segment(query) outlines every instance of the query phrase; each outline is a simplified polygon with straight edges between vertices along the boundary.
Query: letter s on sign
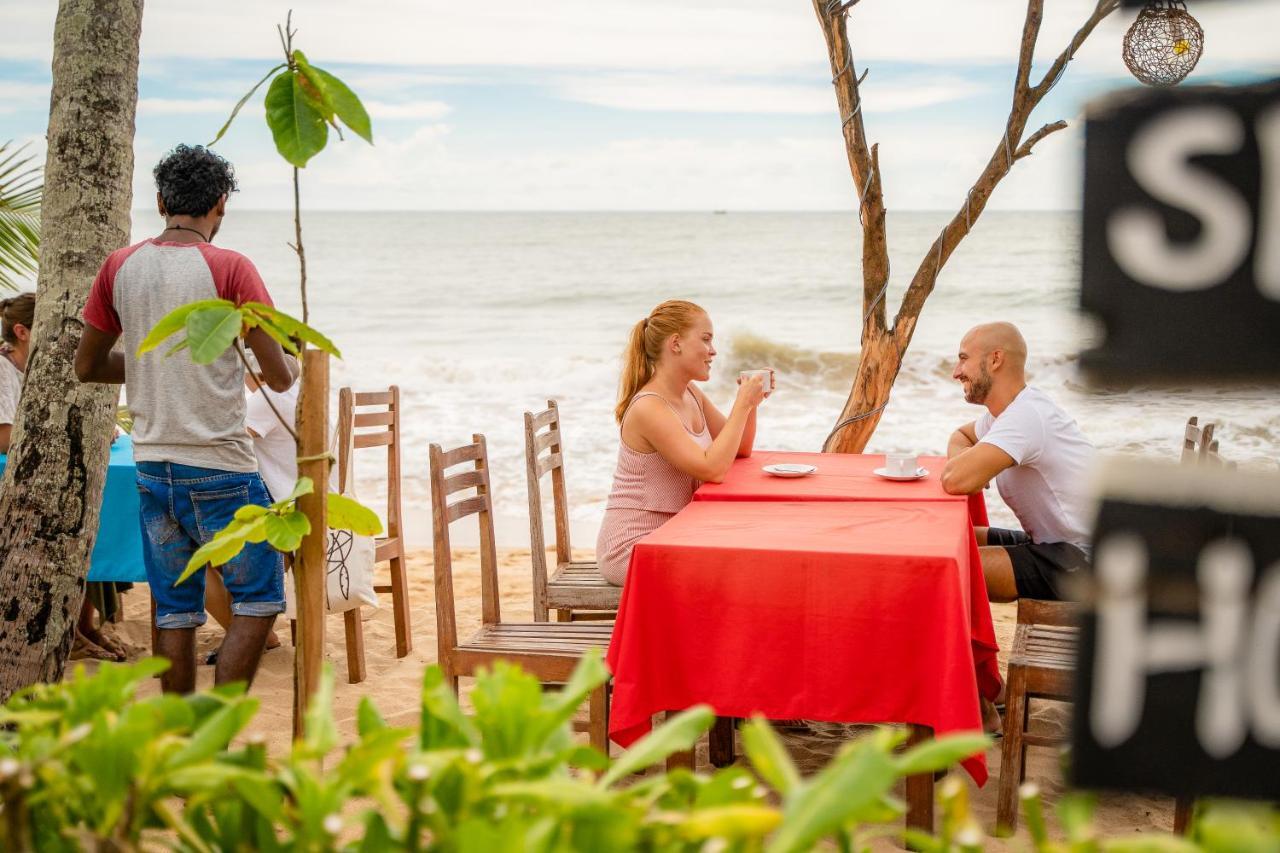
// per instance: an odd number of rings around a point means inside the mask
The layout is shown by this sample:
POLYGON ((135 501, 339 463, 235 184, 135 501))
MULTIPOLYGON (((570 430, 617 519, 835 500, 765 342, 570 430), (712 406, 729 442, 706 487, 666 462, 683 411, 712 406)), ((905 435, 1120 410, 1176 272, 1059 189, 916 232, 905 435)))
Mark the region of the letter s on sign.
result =
POLYGON ((1200 237, 1188 244, 1170 243, 1163 217, 1153 208, 1132 206, 1115 211, 1107 222, 1107 242, 1114 260, 1129 277, 1148 286, 1175 291, 1210 289, 1230 276, 1247 257, 1252 238, 1252 216, 1246 200, 1229 184, 1206 171, 1190 165, 1189 157, 1202 154, 1234 154, 1241 150, 1246 132, 1241 117, 1225 107, 1197 106, 1180 109, 1152 120, 1133 139, 1127 150, 1127 165, 1135 180, 1152 198, 1195 215, 1201 223, 1200 237))

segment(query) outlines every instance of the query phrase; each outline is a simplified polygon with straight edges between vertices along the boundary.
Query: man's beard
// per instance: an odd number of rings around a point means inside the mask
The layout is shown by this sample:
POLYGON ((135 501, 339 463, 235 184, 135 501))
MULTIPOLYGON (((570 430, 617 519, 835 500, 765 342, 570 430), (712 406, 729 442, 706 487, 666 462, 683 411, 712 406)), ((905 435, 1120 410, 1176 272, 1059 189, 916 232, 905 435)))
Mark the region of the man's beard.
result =
POLYGON ((965 394, 966 402, 980 405, 984 403, 991 389, 992 381, 991 376, 983 364, 978 377, 971 382, 965 394))

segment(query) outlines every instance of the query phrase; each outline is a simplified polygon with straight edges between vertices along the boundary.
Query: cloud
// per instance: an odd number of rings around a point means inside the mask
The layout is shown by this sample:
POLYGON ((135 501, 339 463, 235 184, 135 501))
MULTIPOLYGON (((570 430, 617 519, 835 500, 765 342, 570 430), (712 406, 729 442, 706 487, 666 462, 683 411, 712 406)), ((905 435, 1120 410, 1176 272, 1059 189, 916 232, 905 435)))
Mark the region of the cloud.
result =
POLYGON ((48 109, 50 96, 50 85, 46 84, 4 80, 0 80, 0 114, 10 113, 28 109, 48 109))
POLYGON ((175 98, 145 97, 138 100, 138 113, 145 116, 160 115, 176 115, 222 113, 228 113, 234 107, 235 101, 216 98, 175 98))
MULTIPOLYGON (((829 84, 823 82, 806 85, 745 79, 714 78, 671 74, 616 73, 566 78, 552 90, 560 98, 624 110, 720 113, 831 114, 836 107, 829 84)), ((865 88, 864 95, 869 111, 892 112, 916 109, 981 94, 987 87, 952 75, 941 75, 934 77, 899 77, 865 88)))
POLYGON ((433 120, 441 118, 451 111, 450 105, 440 101, 419 101, 399 103, 390 103, 382 101, 365 101, 365 107, 372 118, 389 120, 420 119, 433 120))

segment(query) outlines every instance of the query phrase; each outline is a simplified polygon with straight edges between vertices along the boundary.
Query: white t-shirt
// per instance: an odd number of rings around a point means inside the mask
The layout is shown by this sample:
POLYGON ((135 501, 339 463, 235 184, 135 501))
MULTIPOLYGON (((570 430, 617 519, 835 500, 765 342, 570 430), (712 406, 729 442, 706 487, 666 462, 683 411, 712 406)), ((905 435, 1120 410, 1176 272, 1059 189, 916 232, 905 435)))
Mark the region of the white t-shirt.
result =
POLYGON ((4 354, 0 352, 0 425, 14 423, 19 402, 23 380, 23 374, 4 354))
POLYGON ((997 419, 985 411, 975 422, 975 433, 980 441, 997 447, 1009 454, 1016 464, 997 475, 996 482, 1000 495, 1034 543, 1067 542, 1088 551, 1090 525, 1089 476, 1097 453, 1074 420, 1038 389, 1026 386, 997 419))
POLYGON ((293 428, 296 422, 296 409, 301 383, 295 382, 286 392, 276 392, 264 387, 249 394, 247 399, 245 425, 254 432, 253 447, 258 461, 259 471, 274 501, 282 500, 290 494, 297 480, 297 449, 293 438, 272 411, 265 394, 270 396, 270 401, 293 428))

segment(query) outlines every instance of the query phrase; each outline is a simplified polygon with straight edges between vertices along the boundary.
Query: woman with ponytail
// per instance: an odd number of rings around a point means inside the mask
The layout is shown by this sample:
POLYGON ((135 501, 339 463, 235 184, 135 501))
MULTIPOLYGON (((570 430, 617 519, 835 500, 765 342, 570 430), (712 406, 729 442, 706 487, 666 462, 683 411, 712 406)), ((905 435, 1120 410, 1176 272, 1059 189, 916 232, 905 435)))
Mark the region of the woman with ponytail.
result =
POLYGON ((702 308, 685 300, 665 301, 633 326, 625 354, 616 417, 621 429, 620 448, 613 486, 597 543, 597 560, 604 578, 619 587, 624 582, 635 542, 661 525, 689 502, 699 482, 721 482, 735 458, 749 456, 754 442, 757 407, 766 394, 759 375, 742 382, 728 417, 722 414, 693 383, 707 381, 715 353, 711 320, 702 308))

